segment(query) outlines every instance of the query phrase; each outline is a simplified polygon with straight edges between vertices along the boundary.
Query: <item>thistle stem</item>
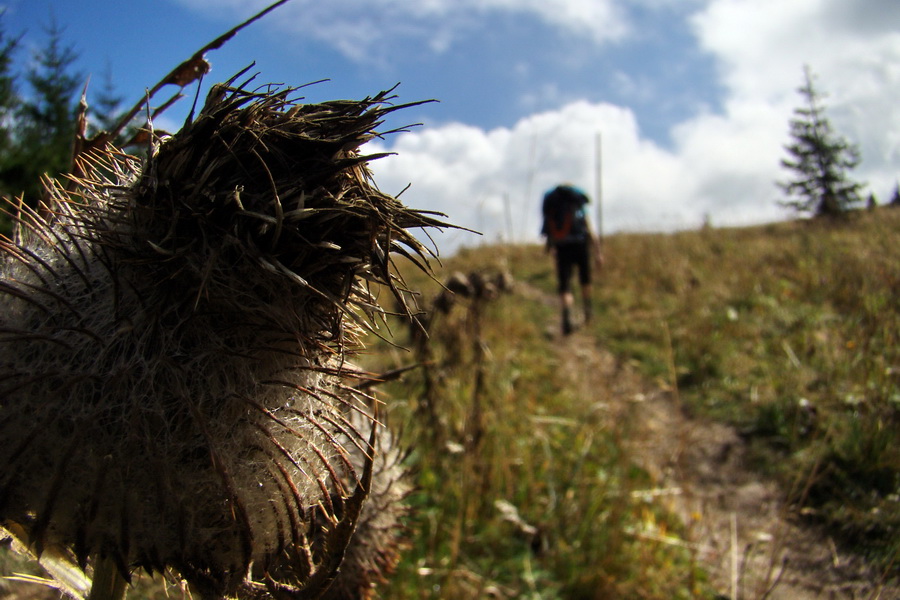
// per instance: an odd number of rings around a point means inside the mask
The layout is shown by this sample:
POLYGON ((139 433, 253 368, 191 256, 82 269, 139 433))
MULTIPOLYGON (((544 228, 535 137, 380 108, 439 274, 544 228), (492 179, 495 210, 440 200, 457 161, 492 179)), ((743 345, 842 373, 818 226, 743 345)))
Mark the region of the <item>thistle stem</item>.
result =
POLYGON ((114 560, 109 557, 97 557, 94 567, 94 571, 91 589, 89 594, 87 600, 124 600, 127 589, 127 581, 122 577, 114 560))

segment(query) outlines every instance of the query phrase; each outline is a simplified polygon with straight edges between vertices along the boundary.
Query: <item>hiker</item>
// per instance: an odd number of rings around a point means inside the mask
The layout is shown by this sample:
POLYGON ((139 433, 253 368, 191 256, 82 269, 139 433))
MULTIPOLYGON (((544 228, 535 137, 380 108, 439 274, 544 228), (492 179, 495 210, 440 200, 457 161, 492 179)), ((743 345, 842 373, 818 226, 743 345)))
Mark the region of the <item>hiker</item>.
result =
POLYGON ((546 250, 554 255, 557 275, 562 315, 562 333, 568 336, 573 330, 572 312, 574 308, 574 296, 572 292, 571 281, 573 270, 577 268, 582 298, 584 321, 589 322, 592 315, 591 292, 591 261, 596 262, 598 268, 602 266, 603 256, 599 240, 592 231, 587 216, 587 206, 589 199, 583 191, 569 184, 562 184, 549 191, 544 195, 542 208, 543 222, 541 233, 546 239, 546 250))

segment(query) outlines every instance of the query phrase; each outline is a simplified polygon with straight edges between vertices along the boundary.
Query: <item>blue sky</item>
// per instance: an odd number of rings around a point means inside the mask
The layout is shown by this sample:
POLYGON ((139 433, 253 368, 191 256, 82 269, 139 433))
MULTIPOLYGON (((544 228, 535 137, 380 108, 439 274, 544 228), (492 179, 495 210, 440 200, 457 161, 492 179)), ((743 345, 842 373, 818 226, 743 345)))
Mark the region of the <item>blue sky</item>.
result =
MULTIPOLYGON (((399 102, 434 98, 441 101, 400 112, 389 126, 421 122, 423 126, 375 145, 398 154, 371 164, 380 188, 392 194, 412 184, 404 199, 413 206, 446 212, 452 221, 483 231, 486 239, 537 240, 539 195, 557 180, 573 181, 601 199, 603 230, 667 230, 698 226, 706 218, 719 225, 757 223, 791 216, 778 206, 774 181, 787 175, 778 168, 805 63, 816 73, 834 126, 862 149, 863 163, 855 175, 886 200, 900 174, 900 49, 900 4, 894 0, 387 0, 293 0, 207 56, 214 67, 206 83, 224 80, 254 60, 260 81, 296 86, 327 78, 303 93, 310 101, 367 96, 398 84, 399 102), (602 140, 602 184, 597 181, 597 139, 602 140)), ((93 75, 92 87, 97 90, 108 71, 118 92, 130 102, 201 46, 269 3, 261 0, 6 0, 3 24, 8 34, 24 33, 22 60, 44 41, 44 28, 55 18, 80 56, 77 68, 93 75)), ((177 128, 189 102, 168 113, 167 128, 177 128)), ((479 240, 454 233, 442 245, 476 244, 479 240)))

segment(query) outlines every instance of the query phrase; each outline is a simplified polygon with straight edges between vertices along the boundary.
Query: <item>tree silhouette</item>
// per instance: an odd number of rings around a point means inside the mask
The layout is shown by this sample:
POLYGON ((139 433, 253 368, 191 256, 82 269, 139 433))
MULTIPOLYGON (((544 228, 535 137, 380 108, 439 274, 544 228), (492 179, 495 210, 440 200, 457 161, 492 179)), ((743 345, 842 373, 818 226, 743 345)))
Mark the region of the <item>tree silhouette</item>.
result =
POLYGON ((847 173, 859 164, 860 154, 857 147, 836 133, 825 115, 822 96, 814 86, 812 74, 809 67, 804 66, 804 85, 798 89, 805 103, 794 111, 795 116, 790 122, 790 131, 793 141, 784 147, 790 156, 781 161, 782 166, 794 172, 794 179, 777 184, 789 197, 781 203, 799 212, 820 216, 840 216, 861 202, 860 191, 863 185, 850 179, 847 173))
POLYGON ((94 135, 100 131, 112 131, 122 115, 125 98, 117 92, 111 67, 107 62, 99 87, 95 88, 92 102, 89 107, 88 114, 90 120, 88 124, 88 135, 94 135))
POLYGON ((32 63, 25 76, 32 94, 22 102, 16 124, 20 180, 11 182, 18 185, 11 191, 15 194, 24 192, 26 203, 34 207, 42 195, 41 175, 46 174, 54 178, 70 170, 79 92, 84 80, 83 74, 71 72, 78 55, 73 46, 64 44, 63 30, 54 20, 46 29, 48 40, 46 46, 35 52, 32 63))
MULTIPOLYGON (((7 174, 11 163, 17 162, 17 150, 12 132, 12 124, 21 103, 13 70, 14 56, 19 44, 19 38, 9 38, 0 22, 0 195, 7 195, 9 191, 7 183, 8 178, 7 174)), ((0 230, 4 231, 9 229, 9 222, 5 215, 0 215, 0 230)))
POLYGON ((895 207, 900 206, 900 183, 897 183, 894 188, 889 205, 895 207))

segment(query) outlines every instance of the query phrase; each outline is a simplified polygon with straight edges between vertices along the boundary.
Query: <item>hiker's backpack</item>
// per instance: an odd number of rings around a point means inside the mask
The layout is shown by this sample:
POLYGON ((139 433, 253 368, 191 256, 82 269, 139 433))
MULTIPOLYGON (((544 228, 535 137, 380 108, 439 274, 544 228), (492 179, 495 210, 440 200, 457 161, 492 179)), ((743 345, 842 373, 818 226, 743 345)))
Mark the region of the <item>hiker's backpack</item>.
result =
POLYGON ((546 193, 543 200, 543 225, 541 233, 546 236, 549 243, 555 245, 560 244, 585 242, 588 238, 588 227, 586 215, 586 206, 589 201, 586 195, 579 190, 571 186, 561 185, 546 193))

